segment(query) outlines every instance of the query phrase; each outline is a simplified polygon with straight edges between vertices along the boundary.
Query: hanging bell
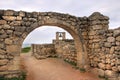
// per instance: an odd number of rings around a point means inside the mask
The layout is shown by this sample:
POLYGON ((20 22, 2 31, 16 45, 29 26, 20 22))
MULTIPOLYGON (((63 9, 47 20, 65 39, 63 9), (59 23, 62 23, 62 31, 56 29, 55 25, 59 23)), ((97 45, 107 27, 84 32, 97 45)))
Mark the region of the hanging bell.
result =
POLYGON ((62 34, 60 33, 59 37, 62 37, 62 34))

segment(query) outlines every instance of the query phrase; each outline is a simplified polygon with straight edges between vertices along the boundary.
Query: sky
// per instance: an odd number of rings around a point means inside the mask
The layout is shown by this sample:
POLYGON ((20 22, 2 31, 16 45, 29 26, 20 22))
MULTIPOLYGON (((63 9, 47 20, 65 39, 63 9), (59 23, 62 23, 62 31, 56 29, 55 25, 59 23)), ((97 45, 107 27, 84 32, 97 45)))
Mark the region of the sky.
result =
MULTIPOLYGON (((99 12, 109 17, 110 18, 109 22, 109 28, 112 29, 120 27, 120 0, 0 0, 0 9, 12 9, 17 11, 21 10, 24 11, 33 12, 31 11, 43 12, 47 12, 51 11, 53 12, 68 13, 68 14, 80 17, 87 16, 87 17, 91 15, 94 12, 99 12)), ((50 43, 53 38, 54 40, 55 36, 55 32, 60 31, 65 31, 62 29, 57 27, 49 26, 44 26, 39 28, 38 28, 31 32, 24 41, 24 43, 50 43)), ((70 33, 67 33, 67 37, 69 38, 73 38, 68 34, 70 33)))

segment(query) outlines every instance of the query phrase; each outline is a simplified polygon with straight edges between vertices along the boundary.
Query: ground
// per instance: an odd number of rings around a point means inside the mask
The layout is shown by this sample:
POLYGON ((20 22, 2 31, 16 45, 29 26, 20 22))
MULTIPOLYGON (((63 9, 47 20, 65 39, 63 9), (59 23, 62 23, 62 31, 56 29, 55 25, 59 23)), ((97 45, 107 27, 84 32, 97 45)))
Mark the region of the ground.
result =
POLYGON ((24 68, 28 71, 27 76, 27 80, 100 80, 96 77, 94 77, 96 76, 92 74, 87 72, 83 73, 78 70, 75 69, 69 64, 60 59, 54 58, 50 58, 39 60, 36 59, 28 54, 23 54, 21 55, 22 65, 24 65, 24 68))

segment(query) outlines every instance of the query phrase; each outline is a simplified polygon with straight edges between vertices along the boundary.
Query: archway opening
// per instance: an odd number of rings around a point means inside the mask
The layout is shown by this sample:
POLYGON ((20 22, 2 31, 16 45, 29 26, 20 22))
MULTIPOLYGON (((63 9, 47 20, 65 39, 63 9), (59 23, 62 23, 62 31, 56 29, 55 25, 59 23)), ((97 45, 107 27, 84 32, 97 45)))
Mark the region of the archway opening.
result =
POLYGON ((22 46, 22 53, 29 53, 38 59, 39 59, 44 56, 44 57, 48 56, 46 57, 51 57, 56 56, 63 59, 68 61, 71 62, 77 63, 77 53, 76 51, 73 37, 65 30, 56 26, 42 26, 38 28, 37 28, 31 32, 29 34, 25 39, 22 46), (51 51, 47 49, 52 49, 51 51), (51 52, 52 50, 54 53, 54 54, 51 52), (53 49, 54 46, 54 51, 53 49))

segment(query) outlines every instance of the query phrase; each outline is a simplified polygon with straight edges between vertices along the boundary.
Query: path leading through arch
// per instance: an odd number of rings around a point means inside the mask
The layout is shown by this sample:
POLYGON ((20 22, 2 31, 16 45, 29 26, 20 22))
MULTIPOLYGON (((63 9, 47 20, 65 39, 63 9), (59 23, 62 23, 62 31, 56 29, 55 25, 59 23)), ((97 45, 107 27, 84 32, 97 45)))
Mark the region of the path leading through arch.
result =
POLYGON ((41 60, 37 60, 33 57, 29 55, 31 54, 21 54, 21 57, 22 63, 25 67, 25 68, 28 72, 27 80, 100 80, 96 77, 95 76, 95 75, 88 73, 81 73, 80 71, 73 69, 70 65, 59 59, 54 58, 50 58, 41 60))

